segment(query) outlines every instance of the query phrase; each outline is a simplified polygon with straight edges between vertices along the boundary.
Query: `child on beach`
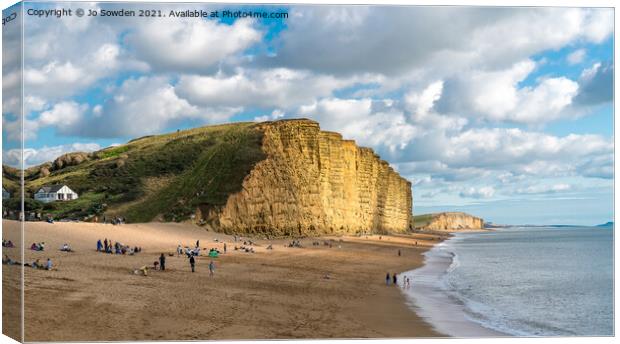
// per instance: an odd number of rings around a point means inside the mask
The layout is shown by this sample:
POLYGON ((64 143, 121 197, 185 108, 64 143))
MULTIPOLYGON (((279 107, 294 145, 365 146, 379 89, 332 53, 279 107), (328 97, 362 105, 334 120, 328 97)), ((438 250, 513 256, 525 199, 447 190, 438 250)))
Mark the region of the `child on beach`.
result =
POLYGON ((191 268, 192 272, 195 272, 195 260, 193 255, 191 255, 189 259, 189 261, 191 268))
POLYGON ((210 277, 213 277, 214 275, 214 270, 215 268, 213 260, 211 260, 209 264, 209 273, 210 277))

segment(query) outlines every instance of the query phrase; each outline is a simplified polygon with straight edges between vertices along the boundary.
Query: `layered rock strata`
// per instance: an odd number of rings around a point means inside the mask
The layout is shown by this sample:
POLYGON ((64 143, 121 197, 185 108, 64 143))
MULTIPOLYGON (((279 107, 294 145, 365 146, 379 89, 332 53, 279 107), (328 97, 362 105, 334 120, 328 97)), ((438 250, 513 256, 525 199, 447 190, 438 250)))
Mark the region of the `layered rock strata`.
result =
POLYGON ((461 230, 475 230, 484 229, 484 219, 461 212, 445 212, 441 213, 435 214, 430 222, 421 227, 421 229, 426 230, 456 231, 461 230))
POLYGON ((318 122, 303 119, 261 123, 258 128, 264 132, 262 146, 266 158, 258 163, 244 180, 241 192, 230 195, 224 207, 203 211, 203 217, 215 227, 226 232, 278 235, 353 234, 366 233, 405 232, 410 229, 412 210, 412 196, 411 183, 402 177, 369 148, 358 147, 354 141, 344 140, 339 133, 321 131, 318 122))

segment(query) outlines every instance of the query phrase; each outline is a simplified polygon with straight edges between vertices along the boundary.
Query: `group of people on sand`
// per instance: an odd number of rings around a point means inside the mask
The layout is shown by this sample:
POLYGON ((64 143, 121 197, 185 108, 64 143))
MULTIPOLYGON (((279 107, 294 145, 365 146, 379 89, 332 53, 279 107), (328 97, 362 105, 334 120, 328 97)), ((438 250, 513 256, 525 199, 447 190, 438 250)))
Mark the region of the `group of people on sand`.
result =
POLYGON ((200 254, 200 247, 196 247, 192 249, 189 248, 191 247, 185 246, 184 248, 180 245, 178 245, 177 250, 177 256, 179 256, 184 254, 189 258, 195 256, 199 256, 200 254))
POLYGON ((137 246, 131 247, 128 245, 123 245, 122 243, 116 242, 112 246, 112 241, 105 238, 103 243, 100 238, 97 242, 97 252, 101 252, 111 254, 121 254, 125 255, 126 254, 133 255, 142 251, 142 248, 137 246))
POLYGON ((288 247, 294 247, 301 248, 303 247, 300 240, 295 240, 291 241, 288 245, 288 247))
MULTIPOLYGON (((386 275, 385 279, 386 283, 386 287, 390 285, 391 280, 394 286, 398 286, 398 275, 394 272, 391 277, 389 271, 386 275)), ((409 289, 411 285, 410 282, 410 278, 406 276, 405 276, 403 280, 403 285, 402 285, 405 289, 409 289)))
POLYGON ((113 225, 120 225, 125 223, 125 218, 123 217, 115 217, 110 220, 105 217, 104 215, 102 220, 104 224, 110 223, 113 225))
MULTIPOLYGON (((53 269, 53 265, 51 259, 49 258, 47 258, 47 260, 44 264, 40 262, 40 259, 36 259, 30 266, 31 267, 37 269, 51 270, 53 269)), ((26 262, 25 266, 29 266, 27 263, 26 262)))
POLYGON ((32 243, 30 249, 36 251, 44 251, 45 247, 45 242, 41 242, 39 243, 32 243))
MULTIPOLYGON (((53 264, 50 258, 47 258, 46 263, 42 263, 38 257, 32 264, 26 263, 22 264, 25 266, 31 267, 35 269, 52 270, 54 269, 53 264)), ((5 255, 2 261, 2 264, 9 265, 21 265, 21 263, 12 259, 7 255, 5 255)))
POLYGON ((4 240, 3 238, 2 243, 2 247, 10 248, 14 248, 15 247, 14 243, 10 240, 4 240))
MULTIPOLYGON (((323 242, 323 246, 328 246, 326 247, 332 248, 333 246, 331 241, 324 240, 323 242)), ((318 241, 313 241, 313 246, 319 246, 322 244, 318 241)))
MULTIPOLYGON (((182 247, 181 243, 177 247, 177 258, 183 254, 185 254, 188 260, 190 267, 192 273, 196 271, 196 257, 200 255, 199 241, 197 241, 195 246, 192 250, 188 247, 182 247)), ((154 260, 152 269, 158 271, 166 271, 166 257, 164 253, 161 253, 157 261, 154 260)), ((143 266, 133 271, 134 274, 141 274, 147 277, 149 268, 148 266, 143 266)), ((208 265, 210 278, 214 276, 215 264, 212 259, 208 265)), ((209 253, 209 256, 216 259, 221 252, 215 248, 212 248, 209 253)), ((226 250, 226 244, 224 244, 224 250, 226 250)), ((170 253, 169 256, 174 256, 174 254, 170 253)))
POLYGON ((5 253, 5 255, 2 261, 2 264, 9 265, 20 265, 20 263, 12 259, 7 255, 5 253))
POLYGON ((234 249, 236 251, 240 250, 245 252, 248 253, 255 253, 254 248, 252 247, 241 246, 239 247, 235 246, 234 249))

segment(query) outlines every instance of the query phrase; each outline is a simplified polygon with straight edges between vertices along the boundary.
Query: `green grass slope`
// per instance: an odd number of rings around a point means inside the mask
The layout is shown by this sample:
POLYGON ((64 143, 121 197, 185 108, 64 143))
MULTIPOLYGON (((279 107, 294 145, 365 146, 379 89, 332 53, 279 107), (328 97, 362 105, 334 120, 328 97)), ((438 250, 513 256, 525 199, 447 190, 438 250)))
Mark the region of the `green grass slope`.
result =
POLYGON ((124 145, 107 148, 87 155, 82 154, 79 160, 67 158, 62 162, 57 161, 30 168, 25 173, 25 188, 30 198, 41 186, 55 184, 66 184, 80 195, 77 200, 44 204, 33 203, 32 208, 59 218, 82 218, 97 215, 112 215, 126 217, 129 222, 147 222, 157 218, 169 221, 180 221, 188 218, 198 206, 204 207, 223 205, 229 195, 241 190, 242 181, 256 163, 265 158, 261 148, 262 134, 253 123, 235 123, 224 125, 203 127, 162 135, 144 137, 133 140, 124 145))
POLYGON ((420 228, 425 226, 429 224, 438 214, 424 214, 420 215, 417 215, 412 217, 412 228, 420 228))

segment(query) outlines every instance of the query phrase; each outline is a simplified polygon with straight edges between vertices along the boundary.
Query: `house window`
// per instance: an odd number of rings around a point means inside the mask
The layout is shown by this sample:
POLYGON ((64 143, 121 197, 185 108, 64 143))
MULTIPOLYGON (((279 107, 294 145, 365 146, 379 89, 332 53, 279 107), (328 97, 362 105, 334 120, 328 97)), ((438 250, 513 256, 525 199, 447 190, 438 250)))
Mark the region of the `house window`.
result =
POLYGON ((72 194, 67 194, 67 200, 72 200, 72 194))

